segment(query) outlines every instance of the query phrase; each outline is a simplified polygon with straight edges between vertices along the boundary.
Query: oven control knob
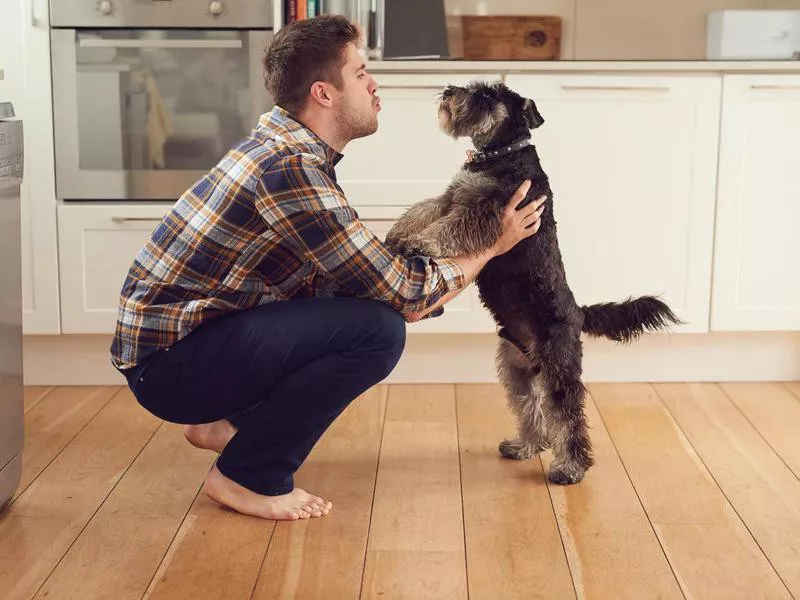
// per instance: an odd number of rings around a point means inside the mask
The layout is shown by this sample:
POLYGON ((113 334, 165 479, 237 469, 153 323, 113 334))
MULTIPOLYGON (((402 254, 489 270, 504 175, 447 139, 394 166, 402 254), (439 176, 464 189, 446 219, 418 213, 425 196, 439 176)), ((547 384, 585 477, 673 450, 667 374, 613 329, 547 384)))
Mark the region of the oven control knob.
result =
POLYGON ((113 5, 111 0, 100 0, 97 4, 97 9, 101 14, 106 15, 110 15, 113 11, 113 5))
POLYGON ((225 5, 223 1, 214 0, 209 3, 208 7, 208 11, 211 15, 216 17, 222 15, 225 10, 225 5))

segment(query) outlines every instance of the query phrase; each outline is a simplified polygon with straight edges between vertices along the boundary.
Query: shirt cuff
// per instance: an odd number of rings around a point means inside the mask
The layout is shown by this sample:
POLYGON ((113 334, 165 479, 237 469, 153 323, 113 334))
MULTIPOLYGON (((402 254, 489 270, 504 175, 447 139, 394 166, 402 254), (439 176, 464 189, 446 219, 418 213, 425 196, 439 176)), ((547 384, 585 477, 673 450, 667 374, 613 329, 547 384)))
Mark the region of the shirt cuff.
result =
POLYGON ((460 289, 465 286, 465 275, 461 267, 454 260, 445 258, 431 259, 435 264, 446 283, 448 292, 460 289))

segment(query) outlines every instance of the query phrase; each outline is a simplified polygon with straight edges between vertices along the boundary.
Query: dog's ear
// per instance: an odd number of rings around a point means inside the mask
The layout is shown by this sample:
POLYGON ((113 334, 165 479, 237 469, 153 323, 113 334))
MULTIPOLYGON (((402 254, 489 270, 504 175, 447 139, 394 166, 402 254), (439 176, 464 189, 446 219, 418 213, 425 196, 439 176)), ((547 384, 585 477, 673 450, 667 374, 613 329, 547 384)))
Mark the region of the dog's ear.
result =
POLYGON ((544 123, 544 119, 539 112, 533 100, 526 98, 523 104, 523 114, 527 124, 530 129, 534 129, 539 127, 544 123))

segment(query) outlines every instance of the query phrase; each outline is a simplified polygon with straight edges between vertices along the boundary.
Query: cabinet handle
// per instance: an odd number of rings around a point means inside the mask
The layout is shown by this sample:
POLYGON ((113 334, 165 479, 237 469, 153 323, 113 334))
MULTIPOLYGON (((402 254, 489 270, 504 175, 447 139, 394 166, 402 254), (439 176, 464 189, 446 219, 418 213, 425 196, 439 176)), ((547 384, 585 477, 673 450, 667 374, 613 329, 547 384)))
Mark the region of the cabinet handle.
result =
POLYGON ((623 86, 601 85, 594 86, 590 85, 562 85, 561 88, 566 91, 639 91, 662 92, 670 91, 670 86, 623 86))
POLYGON ((139 222, 159 222, 163 219, 159 218, 143 217, 125 217, 115 216, 111 218, 112 222, 116 223, 139 222))
POLYGON ((36 15, 36 0, 30 0, 30 23, 33 28, 37 28, 39 25, 39 21, 36 15))
POLYGON ((800 85, 779 85, 781 84, 773 85, 759 85, 751 85, 750 88, 754 90, 800 90, 800 85))

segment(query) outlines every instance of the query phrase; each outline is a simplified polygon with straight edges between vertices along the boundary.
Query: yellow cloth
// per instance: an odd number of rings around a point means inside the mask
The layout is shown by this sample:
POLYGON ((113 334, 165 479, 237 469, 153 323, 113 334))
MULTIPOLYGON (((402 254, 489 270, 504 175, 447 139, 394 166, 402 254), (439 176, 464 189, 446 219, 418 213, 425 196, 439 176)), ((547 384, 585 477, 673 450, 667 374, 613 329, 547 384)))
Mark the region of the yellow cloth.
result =
POLYGON ((165 168, 164 144, 174 133, 174 127, 168 110, 164 104, 157 82, 150 71, 140 71, 138 74, 140 81, 145 87, 148 98, 148 110, 146 127, 148 139, 148 163, 150 167, 165 168))

